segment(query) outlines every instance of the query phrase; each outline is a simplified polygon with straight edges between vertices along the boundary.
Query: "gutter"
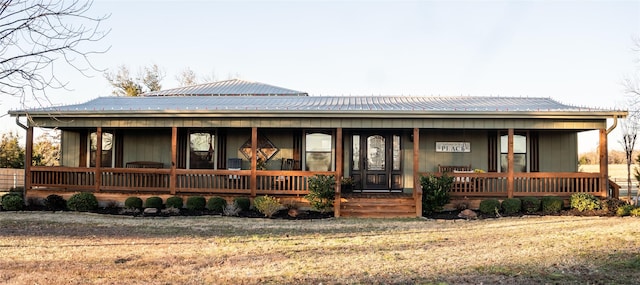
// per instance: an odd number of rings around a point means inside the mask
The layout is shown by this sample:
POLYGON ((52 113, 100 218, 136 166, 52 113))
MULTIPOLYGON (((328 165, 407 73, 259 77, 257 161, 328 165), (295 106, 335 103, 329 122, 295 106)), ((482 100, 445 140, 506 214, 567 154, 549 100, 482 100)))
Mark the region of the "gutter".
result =
POLYGON ((615 114, 613 117, 613 123, 606 131, 607 136, 610 133, 617 127, 619 114, 615 114))
POLYGON ((29 129, 28 128, 27 126, 23 124, 19 121, 20 117, 20 116, 18 113, 16 116, 16 124, 25 130, 29 129))

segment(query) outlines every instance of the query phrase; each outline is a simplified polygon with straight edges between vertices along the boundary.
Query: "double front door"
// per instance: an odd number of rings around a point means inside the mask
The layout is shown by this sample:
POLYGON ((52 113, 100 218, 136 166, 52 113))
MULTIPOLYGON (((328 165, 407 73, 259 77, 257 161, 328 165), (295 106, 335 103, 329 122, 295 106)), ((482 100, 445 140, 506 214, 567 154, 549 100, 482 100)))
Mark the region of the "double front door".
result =
POLYGON ((354 179, 356 191, 371 192, 397 192, 402 191, 402 168, 401 135, 398 133, 386 132, 363 132, 352 135, 352 150, 351 174, 354 179))

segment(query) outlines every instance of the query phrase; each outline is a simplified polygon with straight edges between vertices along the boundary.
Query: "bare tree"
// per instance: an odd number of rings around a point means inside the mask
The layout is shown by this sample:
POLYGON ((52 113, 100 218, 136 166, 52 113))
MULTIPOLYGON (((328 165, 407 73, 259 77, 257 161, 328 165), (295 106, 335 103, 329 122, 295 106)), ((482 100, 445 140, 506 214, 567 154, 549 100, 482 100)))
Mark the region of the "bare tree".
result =
POLYGON ((116 73, 110 72, 105 72, 104 76, 115 89, 111 92, 117 96, 137 96, 142 93, 142 86, 133 79, 130 74, 128 67, 124 65, 120 65, 116 73))
POLYGON ((76 0, 69 1, 59 0, 0 0, 0 93, 20 97, 23 104, 26 99, 26 95, 30 95, 37 101, 46 99, 46 90, 53 88, 65 88, 68 82, 64 82, 59 76, 57 69, 60 64, 71 66, 84 75, 88 76, 87 72, 91 70, 97 71, 88 58, 93 54, 107 51, 88 51, 86 45, 103 39, 109 32, 101 29, 101 24, 109 15, 94 17, 88 14, 93 3, 76 0))
POLYGON ((633 156, 635 146, 637 138, 639 119, 637 112, 631 112, 629 116, 621 123, 622 140, 620 142, 622 146, 625 153, 625 157, 627 168, 627 192, 628 198, 630 201, 631 197, 632 182, 631 179, 631 165, 634 161, 633 156))
POLYGON ((197 79, 195 72, 188 67, 187 67, 181 71, 176 77, 181 87, 189 86, 194 85, 198 83, 196 77, 197 79))
POLYGON ((161 82, 164 78, 164 72, 159 68, 157 64, 154 64, 150 67, 144 67, 144 71, 140 72, 139 79, 143 84, 147 87, 148 91, 161 91, 161 82))
MULTIPOLYGON (((629 105, 634 107, 636 110, 640 102, 640 78, 638 72, 636 72, 625 79, 623 83, 626 93, 630 95, 631 97, 629 105)), ((632 120, 634 123, 634 135, 633 139, 635 140, 635 135, 637 132, 638 125, 640 122, 640 114, 638 114, 638 111, 630 111, 630 115, 628 116, 627 121, 632 120)), ((636 37, 634 40, 633 50, 639 54, 640 54, 640 37, 636 37)), ((638 189, 635 199, 635 203, 637 206, 640 198, 640 189, 638 189)), ((640 183, 640 173, 637 167, 635 173, 636 178, 640 183)), ((636 161, 640 166, 640 156, 636 157, 636 161)), ((631 195, 630 193, 632 188, 629 188, 628 198, 630 199, 631 195)), ((627 130, 623 129, 623 132, 627 133, 627 130)), ((631 151, 633 151, 633 146, 631 146, 631 151)), ((640 64, 640 60, 636 63, 640 64)))

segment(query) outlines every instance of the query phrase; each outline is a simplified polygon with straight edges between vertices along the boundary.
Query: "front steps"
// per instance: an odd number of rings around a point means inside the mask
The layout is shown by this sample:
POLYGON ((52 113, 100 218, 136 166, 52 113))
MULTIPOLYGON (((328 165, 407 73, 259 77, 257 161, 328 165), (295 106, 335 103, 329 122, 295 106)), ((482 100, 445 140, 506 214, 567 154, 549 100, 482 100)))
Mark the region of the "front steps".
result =
POLYGON ((414 199, 411 194, 404 194, 400 193, 396 194, 370 194, 351 193, 342 195, 340 207, 340 217, 383 218, 410 217, 416 217, 416 207, 414 199))

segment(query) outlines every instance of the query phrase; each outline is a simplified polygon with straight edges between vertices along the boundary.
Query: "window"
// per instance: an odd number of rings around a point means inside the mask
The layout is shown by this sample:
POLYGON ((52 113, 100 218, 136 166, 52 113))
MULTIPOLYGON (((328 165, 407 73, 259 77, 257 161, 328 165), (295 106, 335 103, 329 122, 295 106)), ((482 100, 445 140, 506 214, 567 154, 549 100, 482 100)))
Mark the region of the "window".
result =
POLYGON ((305 139, 306 146, 305 147, 305 170, 310 171, 330 171, 332 167, 332 135, 324 133, 319 133, 307 133, 305 139))
MULTIPOLYGON (((515 134, 514 137, 513 152, 514 150, 514 172, 527 172, 527 138, 525 134, 515 134)), ((508 157, 508 135, 502 135, 500 138, 500 168, 501 172, 507 172, 508 164, 507 155, 508 157)))
MULTIPOLYGON (((114 163, 114 150, 113 152, 114 144, 114 137, 113 133, 107 132, 102 132, 102 146, 101 167, 113 167, 114 163)), ((97 133, 93 131, 90 135, 89 144, 89 167, 96 167, 97 138, 97 133)))
POLYGON ((211 132, 193 132, 189 134, 189 169, 215 169, 215 134, 211 132))

